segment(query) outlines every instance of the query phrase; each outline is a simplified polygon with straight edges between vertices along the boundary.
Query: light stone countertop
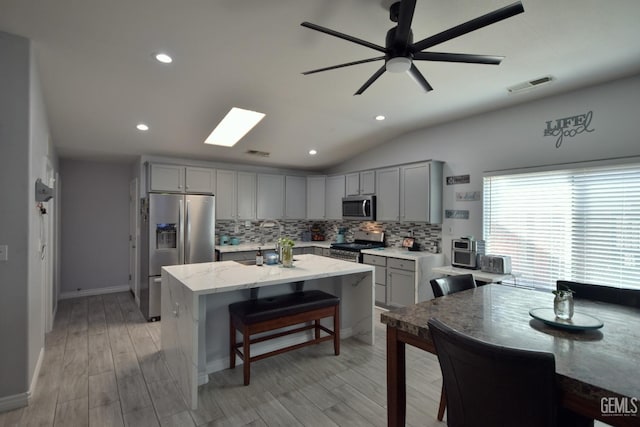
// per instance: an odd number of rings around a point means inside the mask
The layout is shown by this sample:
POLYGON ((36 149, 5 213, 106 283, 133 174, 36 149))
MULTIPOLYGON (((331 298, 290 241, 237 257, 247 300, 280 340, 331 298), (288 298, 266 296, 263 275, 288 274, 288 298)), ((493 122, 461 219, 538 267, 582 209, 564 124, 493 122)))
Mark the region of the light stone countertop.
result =
POLYGON ((435 254, 431 252, 425 251, 409 251, 405 248, 395 247, 385 247, 387 248, 375 249, 367 249, 362 251, 363 254, 375 255, 388 257, 399 258, 409 260, 418 260, 423 258, 432 257, 442 257, 442 254, 435 254))
MULTIPOLYGON (((248 243, 241 243, 237 245, 215 245, 215 250, 216 250, 222 253, 227 253, 251 251, 257 251, 259 247, 265 250, 275 250, 275 242, 268 242, 264 244, 260 244, 259 242, 250 242, 248 243)), ((333 242, 329 241, 295 241, 294 248, 319 247, 328 249, 333 242)))
POLYGON ((357 273, 374 272, 373 266, 344 261, 336 259, 308 254, 303 255, 294 255, 294 268, 285 268, 280 265, 249 266, 233 261, 227 261, 168 266, 162 268, 164 274, 168 273, 184 284, 191 291, 199 295, 210 294, 257 287, 339 276, 357 273))

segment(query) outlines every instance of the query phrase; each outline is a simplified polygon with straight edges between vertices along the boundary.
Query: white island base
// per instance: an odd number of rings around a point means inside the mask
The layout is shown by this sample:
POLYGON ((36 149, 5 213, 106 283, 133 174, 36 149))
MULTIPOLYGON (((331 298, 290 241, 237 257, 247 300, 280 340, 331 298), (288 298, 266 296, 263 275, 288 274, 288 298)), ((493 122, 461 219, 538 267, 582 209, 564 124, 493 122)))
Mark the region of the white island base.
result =
MULTIPOLYGON (((296 256, 293 269, 280 266, 248 266, 232 261, 170 266, 162 268, 162 294, 161 345, 167 364, 187 403, 193 409, 197 409, 198 399, 198 385, 206 383, 209 374, 229 367, 229 322, 228 305, 238 301, 248 300, 256 289, 260 297, 289 293, 295 291, 295 284, 303 282, 305 290, 319 289, 340 297, 341 338, 354 336, 370 345, 374 345, 374 267, 335 259, 307 254, 296 256)), ((252 354, 258 354, 308 339, 311 331, 267 341, 252 346, 252 354)))

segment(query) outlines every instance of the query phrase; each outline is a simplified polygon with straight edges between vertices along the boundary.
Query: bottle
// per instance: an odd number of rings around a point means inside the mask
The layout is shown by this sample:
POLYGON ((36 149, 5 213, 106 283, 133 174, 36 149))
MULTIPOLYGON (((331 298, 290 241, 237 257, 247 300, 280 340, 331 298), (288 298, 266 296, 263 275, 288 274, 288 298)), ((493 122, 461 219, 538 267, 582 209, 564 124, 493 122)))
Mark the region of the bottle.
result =
POLYGON ((256 256, 256 266, 262 266, 263 264, 263 257, 262 252, 260 247, 259 246, 256 256))

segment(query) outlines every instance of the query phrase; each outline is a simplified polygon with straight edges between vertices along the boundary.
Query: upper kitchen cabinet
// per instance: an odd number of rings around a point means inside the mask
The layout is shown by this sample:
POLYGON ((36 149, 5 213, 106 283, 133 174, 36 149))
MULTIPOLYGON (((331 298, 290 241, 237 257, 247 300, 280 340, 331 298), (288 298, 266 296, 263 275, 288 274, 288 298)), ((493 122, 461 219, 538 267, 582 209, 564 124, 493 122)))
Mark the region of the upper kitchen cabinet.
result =
POLYGON ((256 174, 249 172, 243 172, 237 171, 237 219, 242 220, 256 220, 256 174))
POLYGON ((399 208, 400 204, 399 196, 400 190, 400 168, 392 168, 377 170, 376 177, 377 196, 376 205, 376 220, 381 221, 398 221, 400 218, 400 212, 399 208))
MULTIPOLYGON (((442 182, 443 163, 438 161, 427 162, 403 166, 400 169, 400 221, 415 222, 442 223, 442 182)), ((380 203, 378 200, 378 207, 380 203)))
POLYGON ((342 219, 342 199, 345 195, 345 175, 338 175, 336 176, 330 176, 326 178, 326 202, 325 219, 342 219))
POLYGON ((298 176, 285 176, 285 206, 284 219, 306 219, 307 187, 307 182, 306 177, 298 176))
POLYGON ((326 176, 308 176, 306 183, 306 218, 310 220, 320 220, 325 219, 326 181, 326 176))
POLYGON ((149 187, 150 191, 184 193, 182 192, 213 194, 215 187, 216 178, 214 169, 164 164, 150 164, 149 187))
POLYGON ((215 193, 216 183, 216 174, 214 169, 194 167, 187 167, 185 172, 186 176, 185 191, 191 193, 204 193, 211 194, 215 193))
POLYGON ((346 196, 368 195, 375 194, 375 171, 364 171, 362 172, 350 173, 345 176, 346 182, 346 196))
POLYGON ((233 220, 237 219, 237 208, 236 195, 237 189, 236 187, 237 175, 236 171, 224 170, 216 170, 216 189, 215 194, 216 216, 216 220, 233 220))
POLYGON ((283 175, 261 174, 257 174, 257 219, 278 219, 283 218, 284 214, 285 184, 285 178, 283 175))

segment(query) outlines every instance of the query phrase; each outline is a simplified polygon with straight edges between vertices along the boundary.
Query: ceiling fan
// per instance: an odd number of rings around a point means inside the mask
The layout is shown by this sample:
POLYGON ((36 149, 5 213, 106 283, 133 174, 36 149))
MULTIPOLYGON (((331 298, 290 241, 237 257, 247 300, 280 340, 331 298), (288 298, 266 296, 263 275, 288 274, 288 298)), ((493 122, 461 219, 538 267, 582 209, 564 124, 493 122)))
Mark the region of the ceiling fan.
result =
POLYGON ((413 62, 419 61, 460 62, 466 63, 499 65, 504 57, 500 56, 437 52, 422 52, 426 49, 460 36, 524 12, 524 9, 520 1, 466 22, 414 43, 411 25, 417 0, 402 0, 392 4, 390 8, 390 19, 398 24, 387 32, 385 47, 308 22, 301 23, 302 26, 376 50, 384 54, 383 56, 355 61, 308 71, 301 73, 306 75, 384 59, 385 64, 373 74, 354 95, 360 95, 386 71, 398 73, 407 71, 423 90, 427 92, 433 89, 418 69, 413 62))

